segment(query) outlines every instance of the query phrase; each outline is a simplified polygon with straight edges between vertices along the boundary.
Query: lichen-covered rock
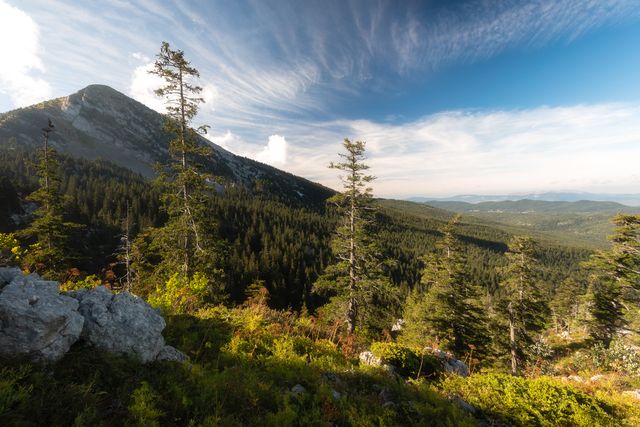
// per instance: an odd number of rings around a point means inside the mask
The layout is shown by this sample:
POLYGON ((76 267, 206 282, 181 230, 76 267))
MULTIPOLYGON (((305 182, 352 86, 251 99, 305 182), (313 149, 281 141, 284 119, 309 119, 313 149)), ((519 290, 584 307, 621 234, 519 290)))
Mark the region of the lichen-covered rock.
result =
POLYGON ((104 286, 92 289, 84 289, 71 292, 67 294, 79 301, 79 311, 85 318, 85 323, 81 338, 91 345, 108 352, 116 354, 133 356, 146 363, 157 360, 186 360, 186 355, 178 356, 178 350, 167 347, 161 333, 165 326, 165 322, 160 314, 143 300, 129 293, 114 294, 104 286))
MULTIPOLYGON (((59 293, 57 282, 44 281, 36 274, 25 276, 18 270, 8 285, 4 286, 0 292, 0 354, 11 356, 23 355, 35 360, 54 361, 60 359, 78 339, 83 328, 84 319, 78 312, 78 302, 74 299, 59 293)), ((2 273, 2 280, 6 280, 15 270, 4 269, 2 273)))

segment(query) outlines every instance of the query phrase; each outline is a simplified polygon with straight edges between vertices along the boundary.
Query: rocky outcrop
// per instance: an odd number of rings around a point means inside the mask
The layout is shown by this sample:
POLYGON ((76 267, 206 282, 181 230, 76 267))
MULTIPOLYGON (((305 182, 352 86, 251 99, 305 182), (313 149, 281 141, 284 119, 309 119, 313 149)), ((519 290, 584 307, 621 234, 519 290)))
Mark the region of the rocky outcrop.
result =
POLYGON ((57 282, 44 281, 36 274, 25 276, 18 270, 2 269, 0 275, 2 281, 11 280, 2 289, 0 295, 0 354, 7 356, 26 356, 35 360, 52 361, 60 359, 79 338, 83 328, 84 318, 78 311, 78 301, 70 297, 59 294, 57 282))
POLYGON ((54 361, 60 359, 76 341, 81 340, 94 347, 115 354, 132 356, 143 362, 160 361, 187 361, 188 357, 173 347, 167 346, 161 333, 165 326, 165 322, 161 315, 143 300, 129 293, 114 294, 105 287, 86 289, 60 294, 58 283, 43 280, 35 274, 25 276, 17 269, 0 268, 0 354, 7 356, 24 355, 36 360, 54 361))
POLYGON ((91 289, 87 289, 71 292, 67 294, 79 301, 79 311, 85 319, 85 323, 82 333, 81 338, 91 345, 99 349, 116 354, 133 356, 146 363, 156 360, 185 360, 187 357, 172 347, 167 349, 161 333, 166 325, 164 320, 160 314, 143 300, 129 293, 114 294, 104 286, 91 289))

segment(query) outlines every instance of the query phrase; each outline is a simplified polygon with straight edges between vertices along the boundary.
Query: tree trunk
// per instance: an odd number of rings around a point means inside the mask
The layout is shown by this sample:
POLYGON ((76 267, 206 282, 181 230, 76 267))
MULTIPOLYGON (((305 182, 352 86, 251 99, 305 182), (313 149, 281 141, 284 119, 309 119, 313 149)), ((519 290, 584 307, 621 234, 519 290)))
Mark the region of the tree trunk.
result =
POLYGON ((518 369, 517 350, 516 343, 515 322, 513 310, 512 303, 509 303, 508 309, 509 315, 510 342, 511 364, 511 374, 515 376, 518 374, 518 369))

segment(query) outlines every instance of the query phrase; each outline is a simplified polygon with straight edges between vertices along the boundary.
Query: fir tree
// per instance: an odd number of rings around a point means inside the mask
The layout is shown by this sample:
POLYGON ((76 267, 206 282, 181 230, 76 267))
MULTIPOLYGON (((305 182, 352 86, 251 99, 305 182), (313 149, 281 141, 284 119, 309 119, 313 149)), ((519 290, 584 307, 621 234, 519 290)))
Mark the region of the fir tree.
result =
POLYGON ((555 291, 553 298, 550 304, 552 314, 555 325, 556 332, 565 331, 570 334, 572 326, 579 323, 581 314, 581 307, 585 302, 585 286, 570 276, 562 282, 555 291))
POLYGON ((403 339, 423 346, 426 340, 437 342, 441 347, 462 356, 473 347, 478 355, 486 354, 488 335, 486 321, 486 312, 481 304, 482 294, 480 287, 475 284, 468 273, 467 258, 460 241, 454 232, 460 217, 456 216, 442 229, 443 237, 436 245, 436 252, 423 257, 425 265, 421 282, 421 289, 414 290, 405 309, 405 317, 406 325, 403 331, 403 339))
POLYGON ((590 311, 591 316, 589 327, 592 338, 608 346, 618 330, 629 324, 625 318, 625 296, 631 296, 640 289, 640 215, 619 214, 612 220, 616 227, 614 233, 610 238, 612 245, 610 250, 596 252, 585 265, 591 271, 590 282, 591 280, 590 293, 591 300, 590 311))
POLYGON ((24 260, 28 268, 50 277, 61 277, 64 268, 69 266, 73 251, 69 245, 70 235, 82 226, 65 220, 63 216, 63 198, 60 192, 60 186, 59 165, 55 150, 49 145, 49 135, 56 128, 49 119, 47 125, 43 130, 43 146, 36 169, 39 179, 39 188, 28 196, 27 200, 36 203, 38 207, 34 213, 35 218, 26 229, 21 230, 20 235, 31 242, 24 260))
POLYGON ((374 225, 372 189, 369 185, 376 177, 367 174, 369 166, 364 163, 365 155, 365 142, 360 141, 352 142, 345 137, 343 144, 345 152, 338 155, 343 159, 338 163, 331 163, 329 167, 346 173, 341 179, 344 191, 330 198, 329 202, 335 205, 341 220, 331 244, 332 250, 338 262, 329 266, 314 285, 314 290, 320 293, 327 292, 334 292, 334 300, 344 311, 343 318, 349 335, 353 334, 358 326, 378 331, 390 326, 393 309, 397 306, 397 294, 383 274, 380 254, 372 234, 372 229, 374 225))
POLYGON ((214 227, 204 211, 212 192, 208 184, 214 178, 205 172, 200 162, 212 154, 212 150, 198 143, 198 133, 206 133, 206 126, 195 130, 190 127, 192 120, 197 115, 199 105, 205 101, 199 96, 203 88, 193 83, 199 77, 199 73, 186 59, 182 50, 172 50, 168 42, 163 42, 152 73, 159 76, 165 81, 165 85, 155 91, 157 95, 165 98, 166 107, 165 130, 174 136, 169 145, 170 163, 160 172, 158 180, 164 190, 162 201, 168 215, 168 223, 157 233, 161 243, 165 276, 170 276, 175 268, 179 268, 185 280, 189 281, 196 271, 205 272, 212 280, 221 274, 221 270, 217 268, 218 260, 218 242, 213 240, 214 227))
POLYGON ((534 342, 536 334, 540 333, 544 328, 549 309, 537 276, 539 266, 534 253, 534 243, 531 238, 515 236, 509 244, 509 249, 506 254, 507 264, 502 271, 502 280, 500 284, 500 293, 498 305, 498 310, 506 321, 509 336, 508 343, 511 361, 511 374, 517 375, 522 362, 526 361, 526 354, 529 346, 534 342))

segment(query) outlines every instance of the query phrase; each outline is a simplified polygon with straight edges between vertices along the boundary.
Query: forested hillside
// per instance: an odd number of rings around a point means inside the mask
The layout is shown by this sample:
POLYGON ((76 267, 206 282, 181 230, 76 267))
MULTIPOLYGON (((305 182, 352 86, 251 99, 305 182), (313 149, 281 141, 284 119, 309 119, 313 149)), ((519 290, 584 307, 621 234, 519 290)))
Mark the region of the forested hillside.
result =
MULTIPOLYGON (((225 240, 227 288, 235 301, 243 301, 246 287, 257 281, 263 281, 272 295, 271 303, 274 307, 299 309, 304 302, 315 305, 309 289, 318 275, 331 259, 329 239, 335 224, 331 210, 315 204, 309 206, 285 204, 267 197, 251 196, 241 189, 231 187, 214 197, 207 209, 217 221, 219 236, 225 240)), ((121 226, 129 200, 133 236, 145 228, 160 226, 166 218, 159 205, 159 191, 145 178, 108 162, 75 159, 62 155, 61 159, 62 193, 68 197, 67 209, 72 219, 87 226, 80 236, 76 266, 86 274, 104 275, 113 261, 121 226)), ((425 208, 415 203, 384 200, 378 200, 378 232, 385 256, 395 260, 394 264, 387 267, 390 278, 405 293, 419 282, 424 265, 419 257, 433 250, 443 225, 454 215, 449 211, 425 208)), ((1 194, 8 202, 0 220, 1 231, 14 231, 28 222, 31 205, 23 198, 37 187, 35 168, 35 152, 15 147, 1 147, 0 152, 0 170, 3 177, 1 194)), ((497 268, 502 265, 510 234, 498 228, 463 219, 459 229, 469 255, 472 278, 491 292, 495 290, 498 280, 497 268)), ((538 250, 544 266, 544 279, 552 289, 566 277, 580 275, 578 264, 589 257, 589 250, 546 243, 538 250)))

